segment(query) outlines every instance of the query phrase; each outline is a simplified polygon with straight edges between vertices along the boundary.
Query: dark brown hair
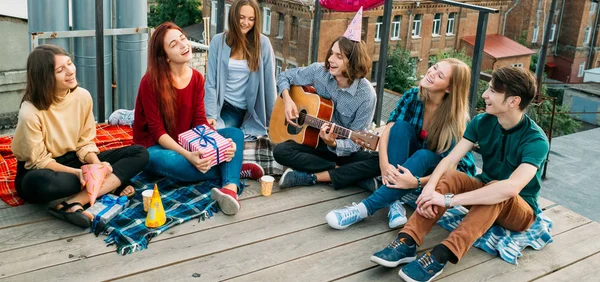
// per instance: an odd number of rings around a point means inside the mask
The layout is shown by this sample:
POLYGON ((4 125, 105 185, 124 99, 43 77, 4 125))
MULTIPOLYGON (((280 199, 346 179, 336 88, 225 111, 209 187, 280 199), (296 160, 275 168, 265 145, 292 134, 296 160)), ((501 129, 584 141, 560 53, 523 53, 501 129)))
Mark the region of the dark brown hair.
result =
POLYGON ((248 66, 251 71, 254 72, 258 70, 260 58, 261 40, 261 26, 262 20, 258 3, 254 0, 238 0, 233 3, 229 11, 228 22, 229 29, 226 34, 226 44, 231 47, 231 53, 235 54, 242 51, 243 56, 248 62, 248 66), (239 21, 240 21, 240 12, 241 6, 249 5, 253 8, 255 13, 254 26, 245 36, 242 33, 239 21))
POLYGON ((70 56, 65 50, 58 46, 46 44, 36 47, 29 55, 27 61, 27 74, 25 94, 24 95, 22 101, 27 101, 31 103, 39 110, 47 110, 54 103, 59 102, 59 98, 56 94, 55 62, 53 58, 57 55, 70 56))
POLYGON ((157 27, 153 33, 149 42, 148 63, 147 75, 151 86, 159 98, 158 104, 161 116, 167 132, 170 134, 174 132, 176 126, 176 122, 175 114, 177 109, 176 100, 176 89, 175 89, 164 45, 164 39, 168 30, 175 29, 183 32, 180 27, 171 22, 165 22, 157 27))
POLYGON ((340 51, 344 57, 343 59, 348 62, 346 66, 346 71, 344 72, 344 76, 349 79, 349 83, 352 84, 355 79, 363 78, 370 72, 371 66, 371 59, 368 54, 366 45, 363 41, 359 42, 354 42, 347 38, 342 36, 333 41, 328 51, 325 61, 325 69, 330 69, 329 59, 333 53, 332 49, 334 44, 338 42, 340 51))
POLYGON ((505 92, 505 102, 508 97, 517 96, 521 98, 521 101, 519 107, 521 111, 525 110, 535 96, 537 87, 536 83, 536 79, 530 71, 517 67, 504 67, 494 71, 492 74, 491 86, 496 92, 505 92))

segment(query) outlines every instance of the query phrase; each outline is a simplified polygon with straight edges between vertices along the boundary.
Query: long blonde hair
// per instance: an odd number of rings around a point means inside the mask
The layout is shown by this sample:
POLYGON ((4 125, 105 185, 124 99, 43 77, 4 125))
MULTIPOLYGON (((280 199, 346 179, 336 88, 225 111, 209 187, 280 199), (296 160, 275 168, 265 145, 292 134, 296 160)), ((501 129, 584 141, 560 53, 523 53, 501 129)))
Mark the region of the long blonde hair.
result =
MULTIPOLYGON (((471 72, 470 67, 460 60, 452 58, 448 58, 439 62, 446 62, 450 64, 452 68, 452 73, 449 83, 450 93, 446 93, 441 103, 435 112, 429 126, 427 139, 428 149, 437 152, 438 154, 449 150, 454 143, 458 142, 463 135, 466 128, 466 123, 469 118, 469 106, 468 93, 471 77, 471 72)), ((429 97, 427 91, 424 91, 420 86, 419 97, 425 105, 429 97)))

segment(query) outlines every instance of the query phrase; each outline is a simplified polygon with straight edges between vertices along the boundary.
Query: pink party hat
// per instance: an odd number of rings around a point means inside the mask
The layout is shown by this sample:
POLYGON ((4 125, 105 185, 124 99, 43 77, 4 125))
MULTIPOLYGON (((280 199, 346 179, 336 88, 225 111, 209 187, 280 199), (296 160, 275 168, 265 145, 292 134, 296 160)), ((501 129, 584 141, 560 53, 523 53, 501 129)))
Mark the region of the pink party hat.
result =
POLYGON ((351 40, 351 41, 360 42, 361 40, 362 18, 363 10, 362 5, 350 24, 349 25, 343 36, 351 40))

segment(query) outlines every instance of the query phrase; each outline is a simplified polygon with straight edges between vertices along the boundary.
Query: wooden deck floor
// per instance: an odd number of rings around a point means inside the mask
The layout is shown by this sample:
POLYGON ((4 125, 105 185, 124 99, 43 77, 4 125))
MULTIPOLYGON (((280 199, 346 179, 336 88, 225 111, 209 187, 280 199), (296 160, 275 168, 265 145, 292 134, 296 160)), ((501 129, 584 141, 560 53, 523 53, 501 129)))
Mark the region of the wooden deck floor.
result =
MULTIPOLYGON (((374 217, 343 231, 333 230, 325 224, 324 217, 329 210, 359 201, 369 195, 356 187, 338 191, 326 186, 297 188, 280 191, 276 188, 271 197, 260 197, 257 182, 252 182, 242 197, 242 210, 234 217, 218 214, 204 222, 191 221, 171 229, 152 240, 147 250, 124 256, 116 255, 114 247, 105 247, 102 236, 98 238, 81 229, 51 217, 44 206, 28 205, 13 208, 0 204, 0 281, 79 280, 111 280, 156 281, 164 280, 207 281, 233 280, 238 281, 317 281, 340 280, 347 281, 398 280, 397 269, 387 269, 369 262, 370 255, 383 247, 395 237, 397 231, 387 228, 387 212, 381 211, 374 217)), ((554 223, 554 242, 541 251, 527 249, 519 260, 519 266, 511 265, 478 249, 472 249, 458 265, 448 265, 440 277, 440 281, 597 281, 600 271, 600 224, 542 198, 541 205, 554 223)), ((420 250, 427 250, 449 233, 436 225, 420 250)))

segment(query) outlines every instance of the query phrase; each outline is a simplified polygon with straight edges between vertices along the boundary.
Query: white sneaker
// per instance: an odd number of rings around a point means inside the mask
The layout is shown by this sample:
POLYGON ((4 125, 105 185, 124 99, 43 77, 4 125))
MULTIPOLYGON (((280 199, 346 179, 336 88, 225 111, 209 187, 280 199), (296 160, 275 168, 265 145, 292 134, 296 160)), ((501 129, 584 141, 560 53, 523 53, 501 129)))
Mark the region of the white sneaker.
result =
POLYGON ((403 225, 407 222, 406 211, 402 203, 398 200, 392 203, 389 207, 388 217, 389 219, 389 227, 393 229, 403 225))
POLYGON ((326 216, 326 220, 329 225, 330 226, 335 229, 344 229, 355 223, 362 221, 364 218, 360 216, 360 211, 356 203, 353 203, 352 206, 348 206, 343 208, 330 211, 326 216))

